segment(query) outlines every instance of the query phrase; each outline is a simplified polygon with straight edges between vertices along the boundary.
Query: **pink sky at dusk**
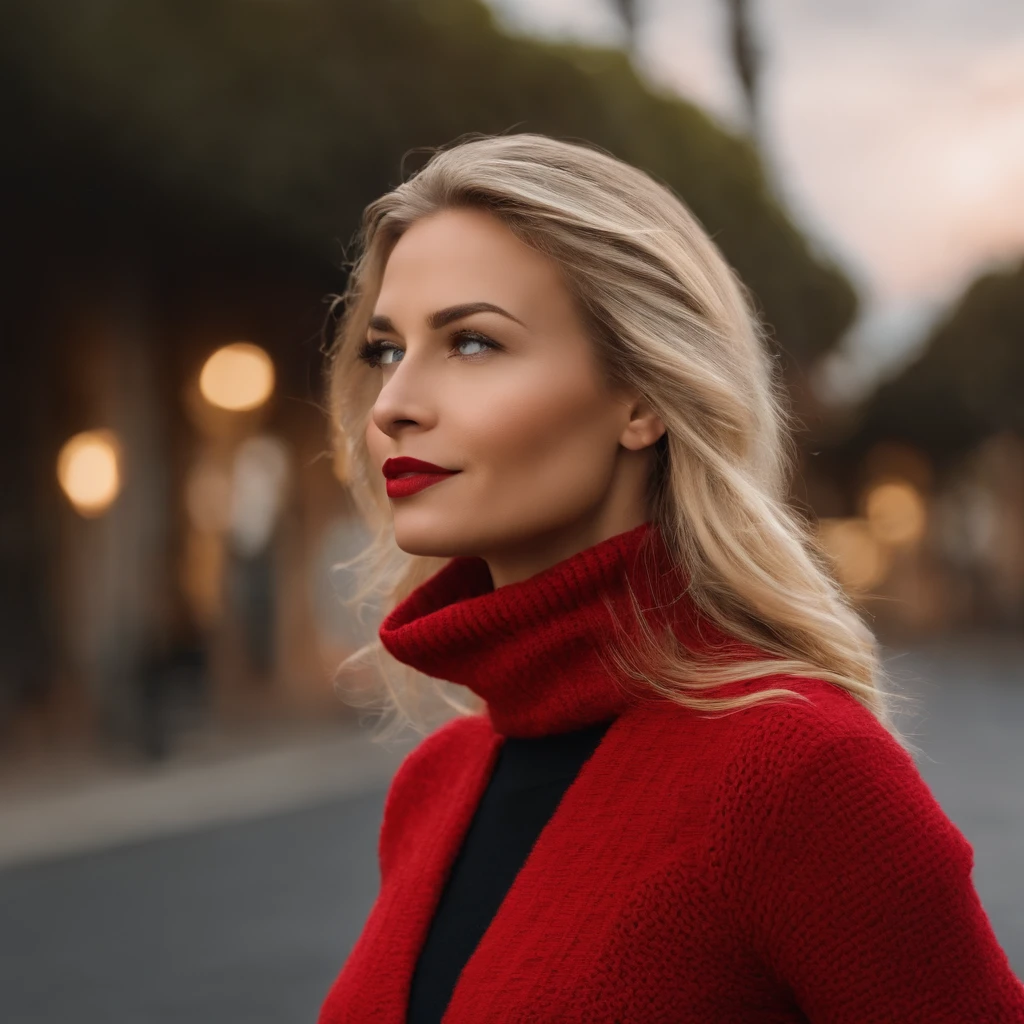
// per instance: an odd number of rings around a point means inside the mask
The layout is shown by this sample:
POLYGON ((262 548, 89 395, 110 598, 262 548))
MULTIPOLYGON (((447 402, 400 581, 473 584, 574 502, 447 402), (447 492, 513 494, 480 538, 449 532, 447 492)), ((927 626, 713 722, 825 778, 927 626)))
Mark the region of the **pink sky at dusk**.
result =
MULTIPOLYGON (((769 161, 781 191, 796 220, 841 262, 863 295, 863 314, 841 353, 823 370, 822 389, 836 399, 853 398, 912 354, 928 321, 988 266, 1024 256, 1024 2, 1010 0, 750 0, 764 56, 764 122, 769 161)), ((699 103, 730 128, 742 126, 740 99, 726 50, 722 0, 640 0, 639 69, 649 79, 699 103)), ((513 30, 617 44, 623 37, 610 0, 489 0, 502 21, 513 30)))

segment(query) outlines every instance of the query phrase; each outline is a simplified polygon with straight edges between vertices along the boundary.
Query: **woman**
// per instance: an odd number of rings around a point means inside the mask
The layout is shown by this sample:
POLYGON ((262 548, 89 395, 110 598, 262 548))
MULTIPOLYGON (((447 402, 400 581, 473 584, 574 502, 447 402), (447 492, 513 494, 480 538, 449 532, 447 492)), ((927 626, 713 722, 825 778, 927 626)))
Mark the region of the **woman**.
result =
POLYGON ((389 788, 379 843, 381 889, 363 932, 323 1005, 320 1022, 613 1022, 714 1024, 1024 1021, 1024 990, 1002 952, 971 881, 973 849, 932 797, 894 725, 874 639, 827 571, 806 524, 784 504, 792 451, 778 383, 749 302, 721 255, 681 201, 642 172, 590 147, 523 134, 474 138, 436 154, 418 174, 368 207, 331 362, 331 400, 363 516, 378 528, 367 576, 392 602, 376 643, 414 675, 392 683, 393 707, 423 678, 462 685, 471 696, 405 759, 389 788))

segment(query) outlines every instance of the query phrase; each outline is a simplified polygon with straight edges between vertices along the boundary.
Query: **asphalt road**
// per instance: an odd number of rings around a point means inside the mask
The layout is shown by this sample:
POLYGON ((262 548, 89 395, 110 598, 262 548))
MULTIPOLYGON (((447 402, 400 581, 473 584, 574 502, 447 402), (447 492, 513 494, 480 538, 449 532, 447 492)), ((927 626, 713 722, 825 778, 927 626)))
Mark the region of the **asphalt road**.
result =
POLYGON ((381 793, 196 832, 8 869, 0 875, 0 1017, 11 1024, 243 1024, 298 1024, 315 1021, 321 1001, 354 942, 371 907, 377 886, 376 835, 382 811, 381 793))
MULTIPOLYGON (((0 1017, 13 1024, 236 1024, 297 1024, 314 1021, 327 988, 357 938, 374 899, 377 884, 376 845, 384 792, 324 801, 307 808, 100 851, 8 868, 0 873, 0 1017)), ((942 805, 975 847, 975 884, 1017 975, 1024 976, 1024 699, 1024 651, 1020 644, 981 643, 941 646, 896 657, 889 662, 904 690, 922 697, 921 712, 907 729, 927 755, 917 763, 942 805)))

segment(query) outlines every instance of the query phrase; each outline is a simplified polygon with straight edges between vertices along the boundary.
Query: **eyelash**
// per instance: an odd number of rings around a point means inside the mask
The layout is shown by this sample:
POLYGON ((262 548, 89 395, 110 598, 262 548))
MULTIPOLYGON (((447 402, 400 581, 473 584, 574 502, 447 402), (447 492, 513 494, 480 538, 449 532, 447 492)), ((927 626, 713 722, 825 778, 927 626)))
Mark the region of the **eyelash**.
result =
MULTIPOLYGON (((382 366, 381 359, 383 352, 393 349, 401 351, 400 347, 382 339, 367 339, 361 346, 358 353, 358 358, 374 369, 382 366)), ((462 330, 451 334, 452 348, 457 348, 461 341, 471 340, 481 343, 487 349, 501 349, 500 345, 476 331, 462 330)), ((472 355, 460 357, 465 360, 472 360, 482 356, 485 352, 480 352, 472 355)))

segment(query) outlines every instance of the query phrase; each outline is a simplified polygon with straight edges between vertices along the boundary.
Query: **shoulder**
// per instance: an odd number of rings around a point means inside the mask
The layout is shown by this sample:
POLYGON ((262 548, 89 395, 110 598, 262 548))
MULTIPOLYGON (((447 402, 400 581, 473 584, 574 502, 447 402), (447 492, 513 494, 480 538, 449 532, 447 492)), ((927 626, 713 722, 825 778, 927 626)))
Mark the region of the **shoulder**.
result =
POLYGON ((789 691, 796 696, 779 695, 770 700, 751 704, 742 714, 746 721, 738 724, 740 731, 766 739, 775 736, 797 742, 804 740, 808 742, 854 735, 888 735, 887 731, 874 713, 847 689, 823 679, 782 674, 761 679, 744 681, 735 685, 734 695, 746 696, 763 691, 789 691))
POLYGON ((736 799, 768 803, 774 794, 790 800, 798 788, 816 789, 830 777, 832 785, 878 790, 868 782, 885 776, 890 796, 920 794, 927 789, 910 754, 870 708, 845 689, 826 680, 785 675, 746 682, 737 687, 736 694, 772 689, 791 690, 797 697, 780 697, 751 705, 717 720, 728 737, 728 754, 724 780, 726 792, 736 799))
POLYGON ((908 758, 900 744, 870 708, 844 688, 823 679, 780 674, 764 678, 734 682, 708 692, 707 697, 751 702, 723 710, 709 707, 707 711, 687 708, 665 701, 648 702, 631 713, 631 726, 637 734, 648 733, 664 737, 685 733, 686 743, 678 748, 684 758, 696 748, 707 746, 723 767, 735 772, 758 769, 780 775, 830 746, 840 745, 857 738, 870 739, 908 758))
POLYGON ((855 802, 870 804, 876 814, 898 817, 914 814, 923 819, 945 818, 910 753, 871 710, 848 691, 825 680, 785 677, 777 682, 807 699, 800 701, 786 701, 753 708, 735 746, 727 784, 738 798, 767 805, 784 800, 796 806, 799 798, 808 800, 807 813, 823 791, 830 792, 836 811, 855 802))
POLYGON ((810 703, 765 706, 752 715, 717 788, 710 847, 713 886, 736 938, 786 983, 809 1018, 855 1020, 1009 1020, 1007 1008, 1019 1011, 1024 993, 999 946, 971 878, 975 853, 969 841, 944 811, 907 751, 860 701, 825 681, 789 681, 786 686, 812 697, 810 703))
POLYGON ((783 818, 803 827, 849 815, 856 804, 859 813, 893 822, 893 828, 913 817, 920 827, 943 833, 948 844, 967 856, 966 841, 947 819, 908 751, 873 712, 848 691, 824 679, 779 675, 734 683, 713 692, 716 696, 743 697, 769 690, 789 690, 795 697, 782 694, 734 709, 701 711, 659 701, 634 714, 631 739, 636 749, 652 751, 664 771, 681 780, 699 771, 706 790, 708 820, 718 835, 718 848, 745 844, 756 834, 765 840, 783 818))
POLYGON ((631 765, 642 758, 647 776, 660 778, 671 812, 706 822, 714 848, 720 851, 745 844, 755 831, 770 835, 773 808, 793 808, 798 793, 807 789, 812 796, 821 786, 841 786, 837 801, 875 797, 882 779, 895 790, 885 795, 892 802, 921 785, 913 761, 870 708, 840 686, 819 678, 776 675, 728 684, 708 694, 732 699, 758 697, 757 702, 726 709, 684 707, 667 700, 651 701, 629 711, 618 730, 618 743, 628 752, 631 765))
POLYGON ((766 867, 772 850, 791 865, 814 849, 831 849, 834 866, 860 855, 868 860, 903 849, 918 862, 951 863, 970 868, 974 851, 957 826, 948 818, 908 752, 869 709, 847 691, 824 680, 781 677, 770 682, 802 694, 809 700, 758 705, 739 713, 735 739, 716 796, 720 849, 766 867))
POLYGON ((784 689, 798 694, 797 698, 780 698, 753 705, 745 713, 745 721, 737 723, 737 768, 751 772, 757 767, 774 777, 783 777, 822 760, 841 750, 871 750, 882 759, 913 765, 911 757, 874 712, 848 690, 826 680, 781 675, 759 683, 758 689, 784 689))

